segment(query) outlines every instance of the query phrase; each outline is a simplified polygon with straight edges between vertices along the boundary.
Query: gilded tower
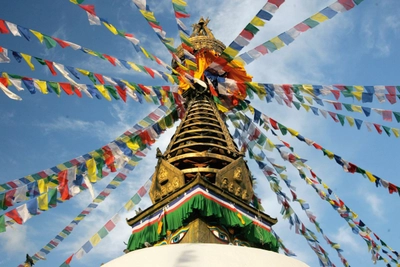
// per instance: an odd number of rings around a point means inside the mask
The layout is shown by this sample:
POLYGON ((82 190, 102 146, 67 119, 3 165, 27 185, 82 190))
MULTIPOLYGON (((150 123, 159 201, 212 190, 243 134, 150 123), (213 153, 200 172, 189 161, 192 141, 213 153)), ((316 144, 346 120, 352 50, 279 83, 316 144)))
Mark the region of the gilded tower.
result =
MULTIPOLYGON (((147 247, 181 243, 206 243, 229 244, 259 248, 274 251, 278 250, 278 242, 271 233, 271 228, 277 221, 250 204, 254 198, 252 176, 244 158, 244 153, 239 150, 228 130, 222 115, 214 102, 211 85, 205 76, 200 76, 182 93, 185 98, 186 113, 164 153, 157 149, 157 156, 158 160, 152 180, 152 185, 149 192, 153 205, 127 221, 132 228, 132 233, 127 246, 127 251, 132 251, 147 247)), ((201 18, 199 22, 193 26, 193 32, 190 39, 193 54, 212 51, 213 55, 220 55, 225 48, 224 44, 215 38, 208 26, 209 20, 201 18)), ((176 52, 183 62, 185 58, 185 47, 179 46, 176 52)), ((176 68, 181 64, 173 62, 172 66, 176 68)))

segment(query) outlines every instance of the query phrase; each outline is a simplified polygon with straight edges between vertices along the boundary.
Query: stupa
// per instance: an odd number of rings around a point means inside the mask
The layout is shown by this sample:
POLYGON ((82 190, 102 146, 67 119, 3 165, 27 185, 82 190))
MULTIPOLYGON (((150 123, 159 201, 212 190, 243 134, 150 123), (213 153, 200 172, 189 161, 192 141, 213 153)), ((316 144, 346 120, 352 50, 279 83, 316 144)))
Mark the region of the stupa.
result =
MULTIPOLYGON (((152 179, 152 185, 149 192, 153 205, 126 221, 133 229, 125 250, 126 254, 105 264, 105 267, 142 265, 151 266, 259 266, 269 264, 273 266, 308 266, 303 263, 278 253, 278 243, 270 228, 278 221, 261 211, 253 190, 253 178, 244 157, 244 153, 239 150, 228 130, 223 117, 213 100, 212 83, 202 74, 193 80, 190 86, 184 89, 182 94, 185 98, 186 113, 164 153, 157 149, 157 163, 152 179)), ((215 38, 208 26, 209 21, 202 18, 193 27, 193 32, 190 38, 191 51, 194 55, 205 52, 220 56, 225 48, 224 44, 215 38)), ((184 63, 186 46, 179 46, 177 50, 177 54, 184 63)), ((182 65, 174 60, 171 65, 177 69, 182 65)), ((227 75, 224 73, 215 73, 215 75, 227 75)))

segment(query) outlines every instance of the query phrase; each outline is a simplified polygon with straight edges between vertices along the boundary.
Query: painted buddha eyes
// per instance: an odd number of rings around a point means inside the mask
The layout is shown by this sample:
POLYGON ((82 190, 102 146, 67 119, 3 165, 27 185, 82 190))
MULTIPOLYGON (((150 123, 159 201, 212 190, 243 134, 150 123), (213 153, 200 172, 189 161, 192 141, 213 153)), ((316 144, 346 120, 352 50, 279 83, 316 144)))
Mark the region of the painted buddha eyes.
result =
POLYGON ((188 231, 184 229, 180 231, 172 236, 170 240, 170 244, 175 244, 180 242, 183 238, 187 232, 188 231))
POLYGON ((235 238, 233 242, 233 245, 238 246, 250 247, 250 244, 248 242, 242 241, 236 238, 235 238))
POLYGON ((227 233, 223 230, 217 227, 209 227, 209 229, 213 235, 221 241, 225 243, 229 243, 229 238, 227 233))

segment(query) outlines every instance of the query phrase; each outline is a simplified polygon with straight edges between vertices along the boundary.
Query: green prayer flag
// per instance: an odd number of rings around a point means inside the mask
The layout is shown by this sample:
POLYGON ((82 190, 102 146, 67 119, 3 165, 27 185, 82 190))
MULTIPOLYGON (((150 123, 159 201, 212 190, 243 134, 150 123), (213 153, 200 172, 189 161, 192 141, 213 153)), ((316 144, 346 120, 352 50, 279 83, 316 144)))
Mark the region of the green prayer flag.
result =
POLYGON ((4 214, 2 215, 0 215, 0 233, 4 232, 6 231, 5 218, 4 214))
POLYGON ((104 227, 102 227, 98 232, 99 235, 102 240, 105 236, 109 235, 108 234, 108 232, 106 228, 104 227))
POLYGON ((311 28, 312 28, 316 27, 319 23, 318 22, 313 20, 309 18, 308 18, 302 22, 311 28))
POLYGON ((48 49, 54 48, 57 44, 57 42, 49 36, 45 35, 43 35, 44 40, 45 44, 48 49))
POLYGON ((296 108, 298 110, 299 110, 301 106, 300 107, 300 103, 295 101, 292 101, 292 102, 296 108))
POLYGON ((345 116, 341 114, 337 114, 337 116, 342 126, 344 126, 345 118, 345 116))
POLYGON ((358 5, 365 0, 353 0, 356 5, 358 5))
POLYGON ((298 100, 299 101, 302 103, 304 103, 304 97, 300 95, 296 94, 295 95, 295 96, 298 100))
POLYGON ((91 72, 89 72, 88 77, 95 85, 97 82, 95 78, 93 73, 91 72))
POLYGON ((400 122, 400 112, 397 112, 393 111, 394 117, 395 117, 397 122, 400 122))
POLYGON ((120 99, 118 94, 116 90, 113 86, 109 85, 105 85, 104 87, 106 88, 113 97, 115 100, 119 100, 120 99))
POLYGON ((131 199, 134 204, 136 205, 141 201, 141 197, 136 193, 131 199))
POLYGON ((48 87, 50 87, 59 97, 61 92, 61 91, 58 83, 56 82, 47 82, 48 87))
POLYGON ((103 177, 103 175, 102 170, 105 163, 103 158, 99 158, 95 159, 97 171, 97 176, 101 178, 103 177))
POLYGON ((282 134, 285 135, 287 134, 287 128, 283 125, 279 123, 278 122, 278 126, 282 134))
POLYGON ((43 59, 36 57, 35 58, 38 62, 39 63, 42 65, 46 65, 45 61, 43 59))
POLYGON ((383 126, 382 124, 382 126, 384 130, 388 136, 391 136, 391 128, 386 126, 383 126))
POLYGON ((48 204, 50 207, 56 207, 57 205, 57 188, 52 188, 54 189, 49 189, 48 192, 49 201, 48 204))
POLYGON ((351 104, 343 103, 342 104, 346 109, 347 111, 352 112, 353 112, 352 105, 351 104))
POLYGON ((257 27, 249 23, 249 25, 248 23, 244 30, 251 32, 252 34, 256 34, 259 30, 257 27))

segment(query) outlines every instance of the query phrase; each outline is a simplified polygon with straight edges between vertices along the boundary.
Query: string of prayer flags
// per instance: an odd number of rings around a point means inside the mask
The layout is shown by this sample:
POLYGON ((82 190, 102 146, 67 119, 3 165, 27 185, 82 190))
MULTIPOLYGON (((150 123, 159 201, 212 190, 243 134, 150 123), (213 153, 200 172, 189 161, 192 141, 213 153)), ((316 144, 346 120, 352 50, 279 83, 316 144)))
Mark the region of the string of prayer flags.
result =
MULTIPOLYGON (((366 121, 349 116, 322 109, 303 103, 298 102, 293 100, 292 102, 285 102, 286 106, 293 107, 289 104, 293 104, 298 111, 302 106, 308 113, 311 109, 314 115, 319 116, 321 113, 325 119, 329 115, 335 123, 340 123, 343 127, 346 121, 352 128, 355 124, 359 131, 364 123, 370 133, 374 128, 378 134, 382 134, 384 130, 385 134, 390 137, 392 133, 397 139, 400 135, 400 129, 366 121)), ((387 110, 375 109, 378 114, 380 113, 385 116, 384 120, 389 121, 391 118, 391 114, 395 114, 394 115, 397 121, 398 112, 394 113, 387 110)), ((352 105, 351 109, 357 109, 358 106, 352 105)), ((282 104, 279 99, 275 98, 278 103, 282 104)))
POLYGON ((196 57, 192 54, 194 53, 193 49, 193 45, 190 40, 190 33, 187 27, 181 19, 191 17, 186 10, 187 3, 183 0, 172 0, 172 4, 174 11, 176 21, 181 41, 181 46, 183 50, 184 54, 185 61, 185 65, 189 70, 196 71, 197 69, 196 57))
POLYGON ((95 247, 114 229, 116 225, 120 220, 120 216, 122 212, 127 211, 131 211, 134 207, 140 203, 142 199, 147 193, 150 188, 151 184, 151 178, 139 189, 136 194, 126 202, 103 226, 88 240, 71 256, 59 266, 65 266, 64 263, 68 263, 69 264, 73 257, 79 260, 85 255, 87 254, 95 247))
MULTIPOLYGON (((316 216, 310 211, 309 212, 310 207, 308 203, 302 199, 298 198, 297 194, 295 192, 295 188, 290 185, 291 183, 286 174, 282 173, 286 168, 273 163, 268 157, 263 157, 257 158, 253 148, 258 147, 262 152, 263 147, 254 142, 257 138, 254 133, 256 132, 261 133, 260 129, 255 125, 252 121, 242 120, 246 125, 242 124, 243 127, 237 127, 237 130, 241 130, 243 132, 240 136, 243 145, 247 148, 249 153, 251 153, 250 158, 253 158, 258 164, 260 168, 267 177, 270 177, 269 181, 275 183, 274 187, 274 191, 280 195, 284 200, 280 201, 287 201, 289 200, 283 192, 282 193, 280 187, 278 184, 276 177, 272 178, 272 173, 268 174, 265 172, 265 168, 270 168, 261 162, 265 158, 270 164, 278 175, 285 183, 288 188, 291 192, 293 197, 293 201, 297 201, 306 214, 309 219, 315 226, 318 232, 320 232, 329 245, 336 250, 343 263, 348 263, 341 253, 342 251, 339 244, 333 242, 325 235, 320 223, 316 220, 316 216)), ((282 151, 275 147, 280 153, 283 159, 292 162, 295 160, 290 158, 290 155, 294 157, 293 154, 284 155, 282 151)), ((245 114, 235 114, 240 118, 245 118, 245 114)), ((296 222, 298 219, 297 214, 293 211, 294 216, 296 222)), ((287 203, 283 202, 284 207, 288 205, 287 203)), ((257 136, 261 136, 258 133, 257 136)))
MULTIPOLYGON (((367 178, 370 182, 375 183, 376 187, 382 186, 383 188, 387 189, 389 194, 398 193, 400 197, 400 187, 375 175, 359 166, 344 159, 340 156, 329 150, 323 147, 312 140, 307 138, 302 135, 296 130, 289 128, 277 121, 271 118, 259 111, 262 115, 263 122, 271 127, 275 130, 279 130, 284 136, 288 132, 299 140, 306 143, 307 145, 312 146, 316 149, 322 151, 323 155, 328 157, 329 159, 334 160, 337 164, 341 166, 344 171, 352 174, 357 173, 361 174, 365 178, 367 178)), ((252 107, 254 110, 256 108, 252 107)))
POLYGON ((132 0, 142 15, 146 20, 157 36, 168 50, 171 54, 174 59, 178 62, 180 62, 179 56, 175 55, 176 51, 176 48, 174 48, 174 39, 172 38, 167 38, 166 33, 160 24, 160 23, 156 18, 154 14, 150 9, 146 2, 146 0, 132 0))
MULTIPOLYGON (((78 224, 86 218, 93 210, 97 208, 99 204, 105 200, 112 192, 115 189, 124 181, 125 181, 130 171, 134 170, 135 166, 130 162, 126 162, 121 170, 112 180, 98 195, 88 206, 84 209, 65 227, 51 240, 37 252, 31 257, 34 263, 46 258, 46 256, 70 235, 78 224)), ((142 158, 146 156, 147 148, 145 150, 137 152, 136 155, 142 158)))
MULTIPOLYGON (((15 36, 20 36, 23 28, 26 36, 32 33, 37 37, 40 42, 46 44, 47 49, 50 49, 56 46, 57 43, 61 48, 70 47, 77 51, 80 51, 84 53, 107 61, 114 66, 124 67, 129 70, 133 70, 137 72, 142 72, 154 78, 157 76, 161 78, 167 77, 166 81, 174 83, 173 78, 172 80, 168 79, 169 74, 132 62, 121 59, 102 53, 84 47, 78 44, 74 43, 51 36, 46 35, 37 31, 17 25, 7 21, 5 21, 8 27, 12 27, 14 30, 10 32, 15 36)), ((31 38, 25 38, 29 41, 31 38)))
POLYGON ((244 64, 249 64, 258 58, 268 53, 272 53, 277 50, 281 49, 281 48, 290 44, 298 37, 303 33, 311 29, 332 18, 338 14, 345 12, 351 9, 360 4, 364 0, 338 0, 302 22, 285 32, 284 32, 277 36, 247 52, 240 55, 236 59, 244 64))
MULTIPOLYGON (((136 38, 134 34, 125 32, 127 31, 117 29, 116 27, 105 19, 97 16, 96 12, 87 12, 87 8, 83 8, 79 3, 79 1, 74 0, 70 2, 79 6, 87 13, 90 26, 91 25, 103 25, 111 32, 115 35, 119 36, 128 40, 134 47, 136 51, 142 53, 149 59, 156 62, 168 70, 173 71, 170 65, 166 63, 140 45, 139 46, 140 40, 136 38)), ((90 5, 89 11, 95 9, 94 5, 90 5)))
POLYGON ((228 62, 232 61, 239 53, 245 46, 247 46, 254 37, 259 31, 261 27, 264 27, 266 22, 271 20, 274 14, 285 1, 286 0, 267 0, 266 4, 261 8, 250 22, 246 26, 240 33, 222 53, 220 56, 228 62))
MULTIPOLYGON (((62 171, 74 167, 77 169, 77 175, 81 175, 87 173, 91 182, 95 182, 99 178, 109 173, 102 171, 104 149, 99 149, 85 154, 66 162, 53 167, 0 185, 0 207, 4 210, 12 206, 17 203, 27 200, 26 195, 30 198, 39 196, 38 181, 45 179, 55 184, 54 187, 58 185, 58 180, 52 178, 62 171)), ((105 146, 103 147, 108 147, 108 151, 113 151, 114 157, 117 157, 116 162, 120 159, 126 157, 131 157, 137 150, 146 148, 145 142, 150 143, 143 138, 150 140, 154 139, 168 127, 172 127, 174 122, 180 118, 179 113, 175 107, 171 108, 164 106, 160 106, 131 128, 105 146)), ((136 166, 141 159, 138 157, 133 157, 130 161, 131 165, 136 166)))

